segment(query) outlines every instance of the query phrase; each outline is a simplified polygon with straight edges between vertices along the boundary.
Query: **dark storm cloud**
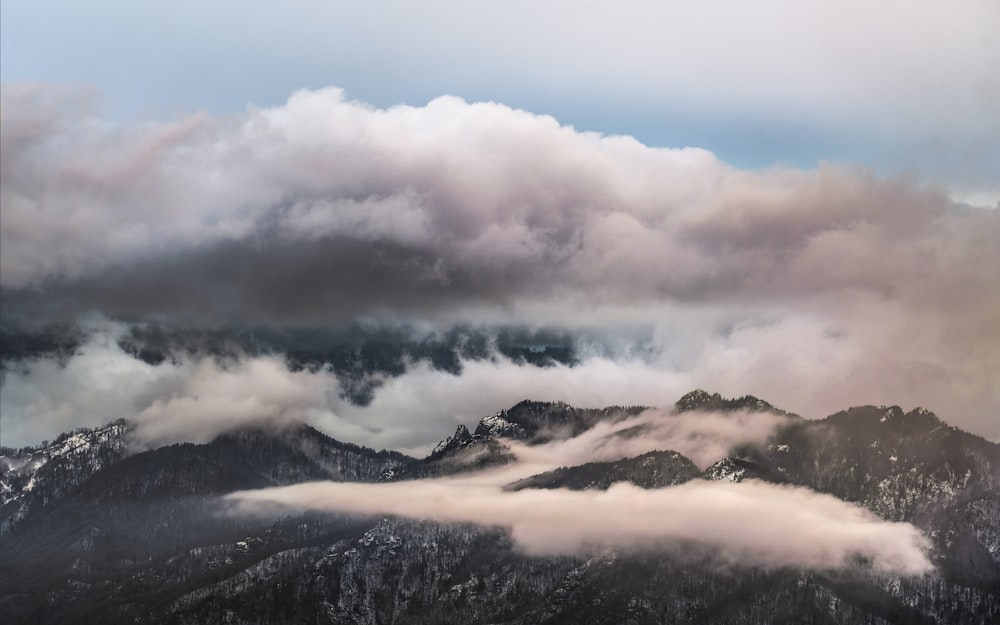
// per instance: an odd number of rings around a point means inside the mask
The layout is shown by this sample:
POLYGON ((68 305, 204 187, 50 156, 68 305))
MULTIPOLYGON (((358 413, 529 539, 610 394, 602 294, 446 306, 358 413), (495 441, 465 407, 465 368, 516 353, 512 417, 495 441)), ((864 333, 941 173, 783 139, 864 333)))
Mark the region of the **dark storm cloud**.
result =
POLYGON ((250 241, 227 241, 186 254, 139 261, 73 280, 53 280, 36 289, 8 289, 4 295, 7 308, 17 314, 73 317, 96 310, 118 318, 167 318, 173 321, 197 325, 275 320, 283 322, 344 325, 364 315, 401 311, 412 315, 433 317, 436 312, 473 301, 503 308, 517 291, 530 292, 531 282, 515 268, 509 267, 490 272, 473 272, 462 266, 451 266, 430 251, 391 242, 367 241, 338 237, 293 242, 276 236, 264 244, 260 238, 250 241))

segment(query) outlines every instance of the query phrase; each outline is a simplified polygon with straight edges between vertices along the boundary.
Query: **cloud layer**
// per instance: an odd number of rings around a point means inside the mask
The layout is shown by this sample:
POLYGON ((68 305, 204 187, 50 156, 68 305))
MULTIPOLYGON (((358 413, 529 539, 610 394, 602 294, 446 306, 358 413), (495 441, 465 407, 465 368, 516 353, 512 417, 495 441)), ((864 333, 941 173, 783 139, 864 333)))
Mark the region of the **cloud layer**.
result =
POLYGON ((885 522, 859 507, 807 489, 750 481, 741 483, 694 481, 665 489, 645 490, 629 484, 616 484, 606 491, 524 490, 511 493, 467 479, 376 484, 312 483, 229 494, 239 513, 273 511, 275 505, 292 510, 316 509, 342 513, 381 514, 510 528, 515 541, 529 553, 543 555, 584 553, 605 547, 689 549, 691 544, 709 548, 718 560, 734 564, 799 567, 809 569, 834 569, 848 566, 858 558, 867 559, 876 570, 917 576, 931 570, 925 537, 911 524, 885 522))
POLYGON ((628 137, 581 133, 552 119, 503 106, 442 96, 421 107, 378 109, 347 100, 339 89, 296 92, 286 104, 226 118, 200 116, 167 123, 112 123, 93 117, 79 92, 7 85, 3 94, 0 278, 4 318, 58 319, 96 310, 113 318, 156 319, 179 324, 249 323, 335 325, 363 318, 405 322, 550 325, 616 336, 640 325, 653 337, 571 372, 558 367, 547 375, 563 379, 551 388, 486 362, 468 366, 459 380, 419 366, 387 385, 374 402, 390 412, 424 411, 431 402, 413 402, 418 381, 426 392, 469 402, 460 414, 469 415, 484 404, 465 393, 518 378, 519 395, 587 404, 597 393, 586 390, 600 366, 637 394, 600 403, 662 403, 697 385, 734 395, 753 393, 795 412, 817 417, 851 403, 923 404, 957 425, 997 439, 1000 385, 1000 212, 954 206, 942 190, 846 167, 739 171, 703 150, 650 148, 628 137), (668 390, 650 392, 652 375, 668 390))
POLYGON ((847 290, 925 304, 995 275, 997 219, 994 212, 958 211, 937 191, 831 166, 810 173, 792 170, 745 172, 732 169, 702 150, 649 148, 630 138, 576 132, 552 119, 490 103, 470 104, 454 97, 441 97, 424 106, 379 110, 346 100, 339 89, 295 93, 284 107, 251 111, 234 119, 191 118, 168 124, 113 125, 78 115, 76 100, 41 88, 11 87, 4 92, 4 255, 0 284, 9 289, 46 286, 73 301, 118 312, 225 312, 262 317, 315 319, 319 315, 353 316, 383 311, 440 315, 448 304, 477 305, 574 299, 593 305, 730 298, 802 298, 847 290), (211 301, 173 300, 177 294, 219 292, 211 301), (156 276, 159 298, 143 280, 156 276), (951 283, 961 272, 968 276, 964 284, 951 283))

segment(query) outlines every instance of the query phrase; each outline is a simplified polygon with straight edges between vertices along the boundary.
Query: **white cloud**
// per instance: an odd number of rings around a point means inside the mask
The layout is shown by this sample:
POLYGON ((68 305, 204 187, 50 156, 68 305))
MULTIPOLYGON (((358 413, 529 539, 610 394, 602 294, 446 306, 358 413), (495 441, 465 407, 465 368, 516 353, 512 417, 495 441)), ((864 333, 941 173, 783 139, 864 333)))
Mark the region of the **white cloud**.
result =
POLYGON ((496 487, 479 483, 475 477, 380 484, 311 483, 230 494, 228 498, 236 504, 235 512, 252 513, 280 506, 294 510, 314 509, 357 514, 388 514, 447 522, 459 522, 510 528, 517 543, 529 553, 542 555, 583 553, 604 547, 629 548, 680 548, 691 543, 711 549, 719 560, 730 563, 769 566, 792 566, 810 569, 836 569, 851 565, 857 557, 868 559, 877 570, 908 575, 924 574, 932 569, 926 554, 927 541, 913 525, 885 522, 859 507, 807 489, 750 481, 739 483, 695 481, 664 489, 644 490, 629 484, 616 484, 606 491, 530 490, 503 492, 496 487))

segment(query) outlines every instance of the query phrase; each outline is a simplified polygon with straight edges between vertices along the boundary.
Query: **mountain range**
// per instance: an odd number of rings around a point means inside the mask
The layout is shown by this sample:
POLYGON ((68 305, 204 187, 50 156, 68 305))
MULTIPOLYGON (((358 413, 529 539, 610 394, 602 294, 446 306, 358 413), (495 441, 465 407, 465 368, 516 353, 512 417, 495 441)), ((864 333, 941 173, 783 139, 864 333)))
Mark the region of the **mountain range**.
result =
MULTIPOLYGON (((807 488, 858 506, 886 521, 912 524, 924 534, 932 570, 920 576, 882 570, 860 559, 851 566, 811 567, 730 561, 694 545, 597 549, 580 553, 537 555, 523 550, 504 524, 447 523, 419 518, 309 510, 274 510, 251 514, 235 514, 228 493, 320 481, 381 484, 468 476, 515 465, 521 448, 540 451, 604 427, 616 441, 648 439, 655 420, 630 425, 648 409, 636 405, 583 410, 563 403, 524 401, 468 427, 462 425, 423 459, 337 441, 305 424, 234 430, 206 444, 179 444, 150 449, 137 447, 127 420, 65 434, 49 444, 19 449, 0 448, 0 606, 6 623, 502 623, 506 624, 561 623, 893 623, 986 624, 1000 622, 1000 445, 952 427, 927 410, 882 406, 853 407, 820 420, 802 419, 753 396, 730 399, 700 390, 685 394, 664 417, 740 414, 745 419, 781 419, 763 442, 743 442, 701 465, 678 449, 653 449, 629 457, 603 458, 552 468, 505 484, 503 492, 602 491, 624 482, 645 489, 667 489, 701 481, 760 482, 807 488)), ((745 532, 757 531, 747 519, 745 532)))

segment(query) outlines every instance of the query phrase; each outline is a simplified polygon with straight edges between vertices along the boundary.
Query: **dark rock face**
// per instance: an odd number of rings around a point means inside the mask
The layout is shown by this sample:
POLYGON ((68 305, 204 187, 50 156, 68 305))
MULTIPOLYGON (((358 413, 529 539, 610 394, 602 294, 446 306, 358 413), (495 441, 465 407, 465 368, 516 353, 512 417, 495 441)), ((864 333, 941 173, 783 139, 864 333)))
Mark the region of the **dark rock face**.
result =
MULTIPOLYGON (((227 434, 206 445, 177 445, 129 455, 126 423, 72 433, 43 448, 0 452, 3 504, 0 515, 0 609, 9 623, 418 623, 594 624, 643 623, 885 623, 988 624, 1000 621, 1000 446, 948 426, 928 411, 869 406, 853 408, 820 421, 794 420, 763 446, 735 449, 702 472, 683 455, 664 450, 611 462, 594 462, 535 475, 508 488, 604 489, 620 480, 655 489, 698 479, 764 480, 806 486, 863 506, 884 519, 913 522, 931 539, 934 573, 910 579, 873 571, 862 563, 849 570, 817 572, 719 564, 712 554, 684 544, 648 551, 602 551, 575 557, 536 557, 519 550, 506 529, 391 518, 363 518, 314 513, 252 517, 227 515, 220 495, 235 490, 323 479, 369 482, 453 474, 510 461, 509 438, 531 445, 580 433, 603 419, 619 420, 641 409, 581 410, 562 404, 525 402, 481 421, 473 431, 462 426, 424 460, 342 443, 302 425, 283 430, 246 430, 227 434)), ((676 410, 780 411, 756 398, 732 400, 697 391, 679 401, 676 410)))

